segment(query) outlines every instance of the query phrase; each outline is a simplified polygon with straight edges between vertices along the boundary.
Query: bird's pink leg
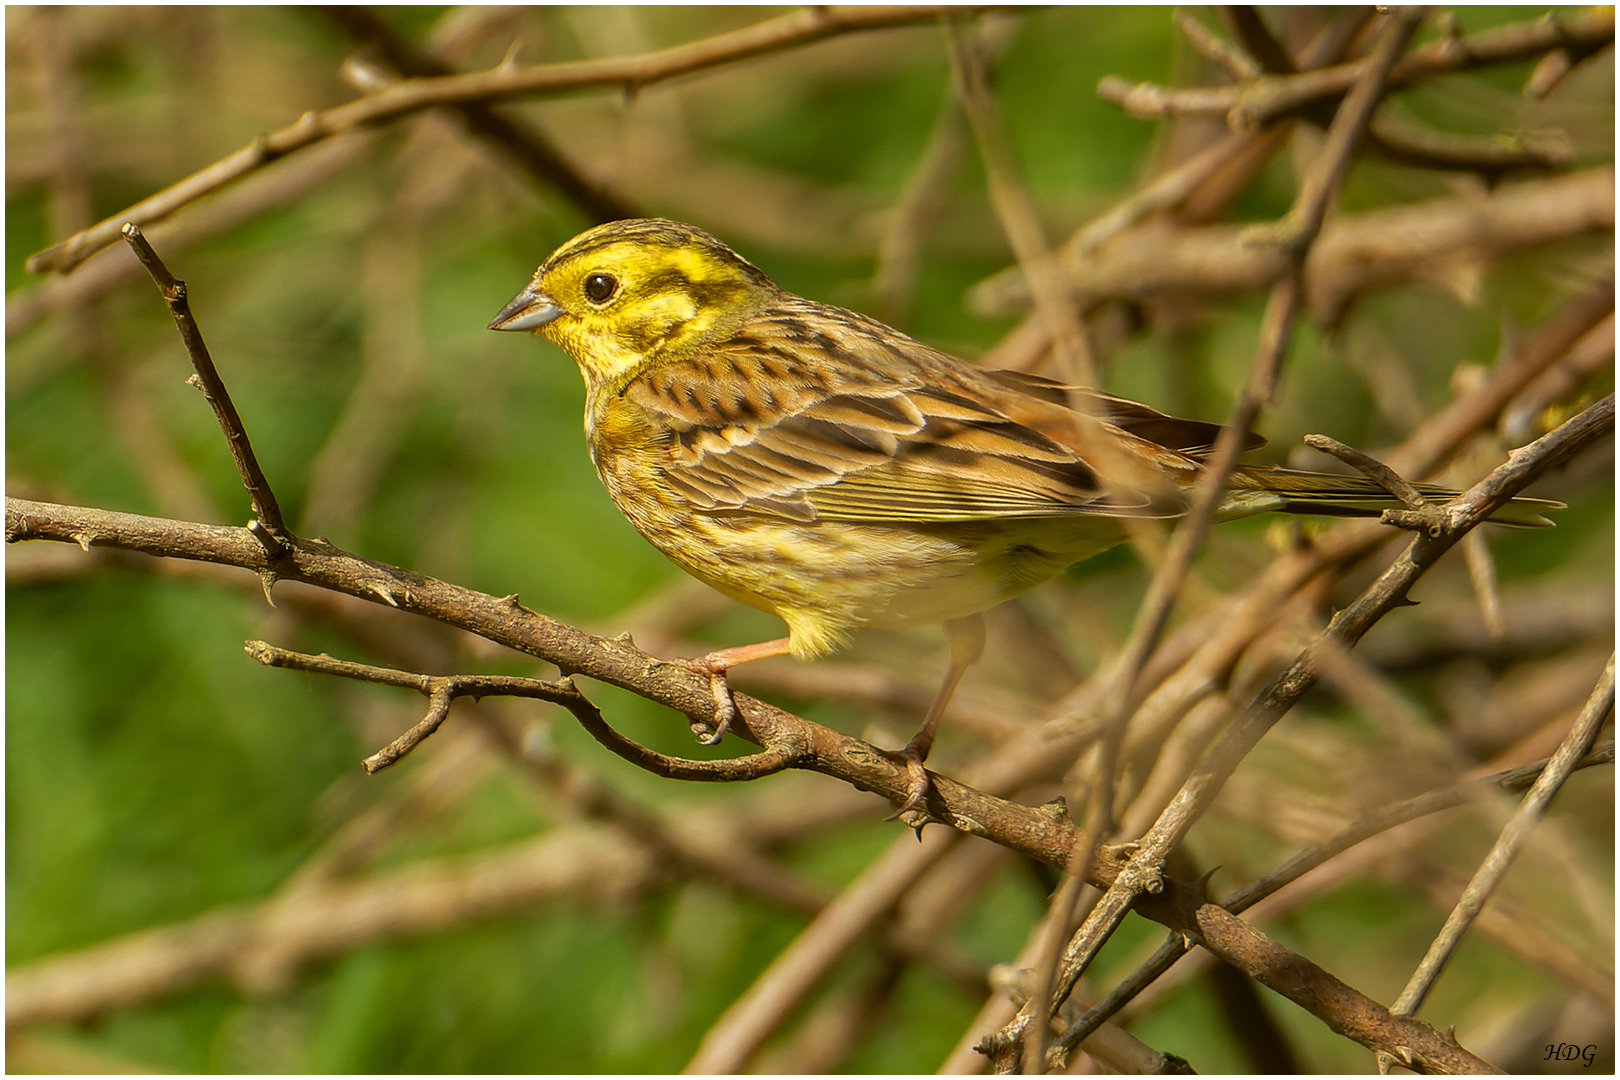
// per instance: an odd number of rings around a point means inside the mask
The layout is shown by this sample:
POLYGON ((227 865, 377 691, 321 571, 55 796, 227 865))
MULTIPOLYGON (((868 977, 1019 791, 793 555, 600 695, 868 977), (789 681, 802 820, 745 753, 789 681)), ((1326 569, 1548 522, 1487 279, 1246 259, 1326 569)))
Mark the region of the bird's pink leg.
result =
POLYGON ((968 668, 982 656, 986 633, 982 614, 974 614, 963 618, 947 621, 944 626, 951 653, 950 665, 921 727, 900 754, 906 765, 909 775, 908 797, 896 812, 895 818, 919 806, 926 797, 930 784, 924 765, 932 746, 936 727, 958 684, 968 668))
POLYGON ((715 705, 715 725, 712 734, 700 737, 700 743, 710 746, 720 742, 736 715, 737 710, 727 679, 729 669, 740 664, 786 654, 789 650, 790 638, 779 638, 771 641, 719 650, 682 662, 692 669, 708 676, 715 705))

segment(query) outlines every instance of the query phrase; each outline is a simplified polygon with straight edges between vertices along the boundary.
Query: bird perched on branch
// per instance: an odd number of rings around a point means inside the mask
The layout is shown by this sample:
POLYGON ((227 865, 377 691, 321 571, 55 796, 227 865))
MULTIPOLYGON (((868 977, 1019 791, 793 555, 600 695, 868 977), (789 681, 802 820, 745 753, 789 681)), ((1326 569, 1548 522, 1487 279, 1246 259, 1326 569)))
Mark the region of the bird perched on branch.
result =
MULTIPOLYGON (((734 712, 725 672, 740 663, 790 652, 808 660, 847 644, 855 627, 944 623, 953 650, 948 675, 916 736, 900 754, 911 776, 904 813, 928 793, 925 761, 941 711, 984 642, 980 612, 1125 539, 1125 519, 1181 516, 1219 432, 1218 425, 1171 418, 1132 401, 1018 372, 986 370, 940 352, 866 316, 790 294, 720 241, 696 227, 662 219, 636 219, 596 226, 562 245, 489 325, 494 330, 539 332, 576 360, 586 384, 585 428, 592 461, 615 503, 641 533, 678 566, 731 597, 784 619, 787 638, 723 650, 686 662, 712 679, 718 742, 734 712)), ((1220 518, 1264 512, 1370 516, 1401 504, 1370 478, 1241 466, 1230 478, 1220 518)), ((1557 503, 1517 498, 1495 520, 1537 526, 1557 503)), ((1455 493, 1422 487, 1441 500, 1455 493)))

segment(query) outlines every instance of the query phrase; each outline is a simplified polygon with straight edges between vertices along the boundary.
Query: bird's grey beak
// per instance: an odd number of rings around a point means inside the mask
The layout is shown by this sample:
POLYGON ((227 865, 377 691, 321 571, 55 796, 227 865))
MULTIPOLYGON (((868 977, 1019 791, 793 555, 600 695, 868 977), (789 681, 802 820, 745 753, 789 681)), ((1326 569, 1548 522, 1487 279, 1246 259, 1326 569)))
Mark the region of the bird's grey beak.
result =
POLYGON ((488 325, 488 329, 500 331, 528 331, 537 330, 557 318, 563 310, 547 295, 537 290, 531 285, 514 297, 494 318, 488 325))

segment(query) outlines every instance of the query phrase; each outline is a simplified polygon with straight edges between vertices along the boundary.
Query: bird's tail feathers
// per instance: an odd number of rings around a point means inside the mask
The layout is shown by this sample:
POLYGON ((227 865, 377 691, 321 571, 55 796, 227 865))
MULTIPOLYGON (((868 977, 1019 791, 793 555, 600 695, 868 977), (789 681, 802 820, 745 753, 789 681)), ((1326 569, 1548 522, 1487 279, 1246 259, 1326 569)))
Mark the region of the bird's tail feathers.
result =
MULTIPOLYGON (((1267 511, 1312 515, 1377 517, 1386 509, 1401 509, 1402 503, 1369 477, 1307 472, 1284 469, 1245 467, 1233 474, 1222 517, 1237 517, 1267 511)), ((1552 500, 1518 497, 1498 509, 1488 520, 1497 524, 1522 527, 1551 527, 1554 523, 1543 514, 1567 508, 1566 504, 1552 500)), ((1459 492, 1436 485, 1415 484, 1416 489, 1432 502, 1443 503, 1455 497, 1459 492)))

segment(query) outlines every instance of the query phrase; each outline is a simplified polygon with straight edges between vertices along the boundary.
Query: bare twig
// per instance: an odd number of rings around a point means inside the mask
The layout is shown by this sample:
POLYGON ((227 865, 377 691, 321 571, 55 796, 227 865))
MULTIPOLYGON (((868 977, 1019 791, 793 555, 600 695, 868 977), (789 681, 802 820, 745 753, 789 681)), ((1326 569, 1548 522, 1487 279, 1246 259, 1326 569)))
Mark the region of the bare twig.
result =
MULTIPOLYGON (((1303 585, 1325 569, 1364 557, 1388 535, 1365 523, 1345 522, 1309 549, 1280 558, 1249 590, 1202 646, 1144 700, 1132 718, 1133 744, 1156 748, 1179 717, 1205 696, 1257 636, 1275 622, 1277 612, 1303 585)), ((1568 304, 1546 323, 1509 364, 1419 428, 1387 458, 1417 476, 1436 467, 1468 439, 1472 431, 1495 425, 1502 408, 1531 380, 1554 363, 1592 325, 1608 316, 1613 306, 1612 282, 1607 281, 1568 304)), ((1059 704, 1060 723, 1091 714, 1089 709, 1059 704)), ((1095 697, 1098 688, 1089 685, 1071 697, 1081 704, 1095 697)))
MULTIPOLYGON (((1264 629, 1274 625, 1278 609, 1326 570, 1345 565, 1374 549, 1388 535, 1367 522, 1345 522, 1311 546, 1278 559, 1224 618, 1219 633, 1205 633, 1201 647, 1150 695, 1133 716, 1133 726, 1156 732, 1206 696, 1241 653, 1264 629)), ((1420 428, 1389 458, 1410 464, 1416 470, 1429 469, 1463 443, 1473 429, 1493 425, 1503 406, 1531 379, 1558 359, 1574 340, 1612 309, 1612 286, 1606 283, 1560 310, 1520 351, 1516 359, 1420 428)), ((1096 677, 1058 705, 1047 729, 1006 747, 978 773, 982 782, 998 785, 1026 783, 1034 776, 1047 775, 1054 760, 1068 762, 1074 752, 1051 741, 1058 732, 1074 730, 1077 721, 1092 714, 1086 703, 1100 691, 1096 677)), ((1008 1014, 996 1011, 997 1024, 1008 1014)), ((990 1003, 982 1016, 993 1015, 990 1003)), ((1078 730, 1096 731, 1096 724, 1078 730)), ((1148 741, 1156 746, 1157 734, 1148 741)))
MULTIPOLYGON (((1430 791, 1372 813, 1344 827, 1322 842, 1304 850, 1270 873, 1233 893, 1222 904, 1236 914, 1244 911, 1331 859, 1370 838, 1418 818, 1466 805, 1483 791, 1494 790, 1509 794, 1527 791, 1544 773, 1552 758, 1430 791)), ((1587 768, 1614 764, 1615 747, 1612 741, 1594 749, 1578 761, 1574 768, 1587 768)))
MULTIPOLYGON (((1132 726, 1158 732, 1206 696, 1241 653, 1264 629, 1274 625, 1279 608, 1324 572, 1362 557, 1382 542, 1387 534, 1367 522, 1344 522, 1309 548, 1291 552, 1274 562, 1225 617, 1218 633, 1206 633, 1201 646, 1138 707, 1132 726)), ((1573 341, 1612 310, 1612 285, 1607 282, 1561 309, 1520 351, 1515 359, 1419 429, 1389 457, 1420 474, 1457 449, 1477 428, 1494 425, 1502 408, 1530 380, 1557 360, 1573 341)), ((1088 703, 1100 690, 1096 677, 1058 705, 1046 731, 1008 746, 979 773, 982 781, 1000 784, 1027 783, 1032 776, 1046 775, 1054 759, 1067 762, 1073 752, 1048 741, 1058 732, 1074 729, 1077 722, 1092 715, 1088 703)), ((1097 730, 1095 723, 1081 730, 1097 730)), ((1157 734, 1148 743, 1157 746, 1157 734)))
POLYGON ((566 707, 599 742, 635 765, 666 778, 731 782, 756 779, 795 765, 799 756, 795 747, 767 747, 766 753, 716 761, 701 761, 670 757, 643 747, 612 730, 592 703, 568 680, 554 682, 510 676, 427 676, 332 658, 292 652, 260 641, 249 641, 245 650, 260 663, 418 690, 431 699, 428 715, 408 732, 362 762, 368 773, 374 774, 393 765, 435 732, 447 717, 451 701, 456 697, 511 696, 539 699, 566 707))
MULTIPOLYGON (((357 159, 374 140, 373 131, 353 131, 280 165, 266 169, 232 189, 189 208, 186 213, 155 224, 145 232, 151 242, 172 254, 265 212, 299 200, 357 159)), ((17 290, 7 296, 5 334, 9 337, 24 330, 43 317, 79 306, 99 297, 140 271, 140 263, 131 260, 123 249, 108 249, 84 261, 72 275, 52 277, 17 290)))
POLYGON ((1262 72, 1261 66, 1249 55, 1240 48, 1227 42, 1184 9, 1178 9, 1174 15, 1175 25, 1193 48, 1201 55, 1224 70, 1236 80, 1247 80, 1258 77, 1262 72))
POLYGON ((1523 96, 1534 99, 1542 99, 1548 96, 1563 80, 1573 68, 1574 65, 1570 50, 1559 48, 1550 51, 1542 56, 1533 69, 1522 90, 1523 96))
MULTIPOLYGON (((1098 88, 1099 95, 1143 119, 1167 115, 1224 115, 1234 130, 1249 130, 1348 91, 1369 61, 1360 61, 1298 74, 1271 74, 1243 84, 1215 88, 1169 89, 1149 83, 1132 84, 1113 75, 1103 79, 1098 88)), ((1428 43, 1413 50, 1389 73, 1389 87, 1394 90, 1433 76, 1526 58, 1563 46, 1589 52, 1614 40, 1614 12, 1594 9, 1565 16, 1554 15, 1428 43)))
POLYGON ((1046 240, 1031 198, 1022 179, 1007 131, 988 83, 988 75, 975 33, 960 21, 952 23, 951 52, 956 86, 963 108, 976 137, 986 169, 992 204, 1034 296, 1036 307, 1057 350, 1064 377, 1081 386, 1097 386, 1095 362, 1081 317, 1046 240))
POLYGON ((1318 434, 1308 434, 1302 437, 1304 442, 1314 448, 1335 457, 1375 480, 1409 509, 1417 509, 1427 504, 1423 494, 1412 484, 1384 463, 1329 436, 1318 434))
POLYGON ((1507 631, 1494 559, 1484 532, 1475 529, 1464 541, 1464 555, 1484 625, 1491 640, 1500 642, 1506 638, 1507 631))
POLYGON ((1549 426, 1543 413, 1567 400, 1587 381, 1615 361, 1615 325, 1612 313, 1570 347, 1562 359, 1524 388, 1506 408, 1497 426, 1500 436, 1510 444, 1523 443, 1549 426))
POLYGON ((431 107, 572 90, 618 88, 630 91, 672 78, 800 46, 842 34, 894 27, 933 19, 964 8, 908 7, 826 8, 812 7, 735 31, 641 55, 527 67, 504 64, 487 72, 407 80, 371 95, 325 110, 308 112, 295 123, 262 136, 244 148, 160 192, 29 258, 29 272, 67 271, 116 239, 125 221, 143 225, 161 219, 190 202, 280 158, 357 127, 389 121, 431 107))
POLYGON ((1218 141, 1165 172, 1143 187, 1135 191, 1077 231, 1068 243, 1068 250, 1076 256, 1088 255, 1151 213, 1180 203, 1211 175, 1253 144, 1257 136, 1246 133, 1229 133, 1218 141))
MULTIPOLYGON (((1560 177, 1506 184, 1483 198, 1441 198, 1336 217, 1327 223, 1305 266, 1306 300, 1316 321, 1333 326, 1354 299, 1377 286, 1431 276, 1437 266, 1458 260, 1481 262, 1578 236, 1611 231, 1614 224, 1614 171, 1606 165, 1560 177)), ((1085 259, 1065 249, 1062 262, 1073 291, 1087 297, 1228 293, 1271 287, 1288 269, 1288 255, 1277 248, 1245 244, 1245 226, 1219 225, 1154 233, 1137 243, 1108 245, 1085 259)), ((1008 268, 969 289, 968 306, 981 314, 1000 314, 1029 303, 1029 290, 1018 268, 1008 268)))
POLYGON ((1494 179, 1507 172, 1522 169, 1566 169, 1574 160, 1574 149, 1562 132, 1515 132, 1486 136, 1474 136, 1440 131, 1389 115, 1380 115, 1369 128, 1369 147, 1383 156, 1402 164, 1415 167, 1479 173, 1488 179, 1494 179))
MULTIPOLYGON (((1400 603, 1418 574, 1505 499, 1562 459, 1574 445, 1584 445, 1613 427, 1613 396, 1521 452, 1480 484, 1451 502, 1445 528, 1437 535, 1420 534, 1397 562, 1350 606, 1336 615, 1323 635, 1245 711, 1209 753, 1140 844, 1130 864, 1143 867, 1132 879, 1124 877, 1132 870, 1122 871, 1121 880, 1148 883, 1167 852, 1179 841, 1228 776, 1264 732, 1315 682, 1315 655, 1333 639, 1352 646, 1379 615, 1400 603)), ((1100 936, 1083 927, 1075 939, 1088 945, 1100 936)), ((1288 995, 1288 984, 1266 983, 1288 995)), ((1078 960, 1089 959, 1089 952, 1072 950, 1078 960)), ((1100 903, 1088 925, 1106 908, 1100 903)))
POLYGON ((248 494, 257 520, 248 528, 272 558, 283 553, 287 530, 274 494, 257 460, 240 417, 213 362, 190 310, 185 283, 175 278, 135 224, 126 224, 121 231, 137 256, 149 272, 168 306, 196 371, 195 382, 213 408, 229 447, 239 475, 248 494))
POLYGON ((1614 659, 1612 653, 1604 672, 1587 703, 1555 755, 1542 772, 1476 872, 1391 1011, 1401 1015, 1415 1015, 1475 916, 1480 912, 1562 784, 1591 747, 1602 724, 1614 707, 1614 659))
MULTIPOLYGON (((470 130, 495 144, 538 180, 549 185, 593 218, 595 223, 642 216, 624 197, 581 173, 543 133, 482 101, 462 101, 452 106, 470 130)), ((412 79, 447 77, 459 74, 451 66, 417 49, 368 8, 348 5, 321 5, 320 10, 357 40, 373 45, 400 74, 412 79)))

